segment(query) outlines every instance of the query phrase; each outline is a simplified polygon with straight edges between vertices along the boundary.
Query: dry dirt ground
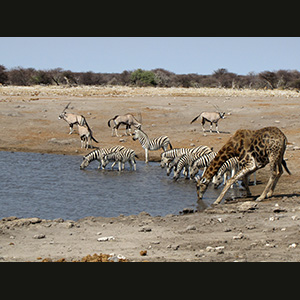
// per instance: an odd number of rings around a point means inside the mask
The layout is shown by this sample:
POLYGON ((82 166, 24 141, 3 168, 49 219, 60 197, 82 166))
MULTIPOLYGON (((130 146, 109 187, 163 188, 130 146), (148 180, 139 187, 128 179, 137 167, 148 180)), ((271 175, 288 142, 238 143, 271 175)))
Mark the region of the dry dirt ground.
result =
MULTIPOLYGON (((299 158, 300 154, 299 113, 300 94, 294 91, 266 91, 210 89, 102 87, 0 87, 0 150, 57 153, 76 155, 83 155, 92 150, 80 150, 80 140, 77 134, 68 135, 69 129, 67 123, 57 118, 67 103, 72 101, 68 111, 85 115, 99 143, 94 146, 105 147, 119 144, 134 149, 140 158, 144 160, 144 151, 138 141, 134 142, 130 136, 112 137, 106 122, 117 114, 132 113, 137 117, 142 116, 143 129, 150 137, 169 135, 173 147, 187 147, 205 145, 213 147, 216 152, 238 128, 256 129, 267 126, 277 126, 285 133, 289 142, 285 157, 292 176, 284 173, 278 184, 273 197, 260 203, 253 201, 262 191, 268 178, 268 167, 257 172, 258 185, 250 188, 254 198, 242 199, 234 203, 225 203, 204 211, 176 216, 153 217, 145 213, 134 216, 120 216, 116 218, 104 218, 96 216, 75 221, 3 218, 0 222, 0 261, 41 261, 46 258, 53 261, 63 258, 67 261, 78 260, 89 254, 112 253, 123 255, 130 261, 300 261, 300 211, 299 158), (203 134, 199 121, 190 125, 190 121, 204 110, 215 110, 213 103, 226 112, 226 118, 219 122, 220 134, 207 132, 203 134)), ((150 160, 159 160, 161 151, 150 152, 150 160)), ((118 132, 124 134, 122 127, 118 132)))

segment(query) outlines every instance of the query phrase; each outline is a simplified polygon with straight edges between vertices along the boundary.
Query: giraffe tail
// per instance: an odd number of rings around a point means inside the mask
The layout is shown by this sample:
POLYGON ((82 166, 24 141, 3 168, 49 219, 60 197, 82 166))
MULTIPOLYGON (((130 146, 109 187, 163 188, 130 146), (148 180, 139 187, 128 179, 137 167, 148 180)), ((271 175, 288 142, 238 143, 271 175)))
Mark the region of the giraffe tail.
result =
POLYGON ((283 158, 282 160, 282 164, 286 172, 290 175, 292 175, 288 168, 285 160, 283 158))

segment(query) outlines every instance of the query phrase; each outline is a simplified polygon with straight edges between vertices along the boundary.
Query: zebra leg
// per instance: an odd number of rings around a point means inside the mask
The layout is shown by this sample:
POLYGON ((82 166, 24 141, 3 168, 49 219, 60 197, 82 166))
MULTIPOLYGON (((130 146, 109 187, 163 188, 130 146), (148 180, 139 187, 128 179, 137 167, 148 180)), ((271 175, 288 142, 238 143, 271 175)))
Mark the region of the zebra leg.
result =
POLYGON ((145 163, 148 163, 148 150, 146 147, 145 152, 145 163))
POLYGON ((189 177, 190 171, 189 173, 190 170, 188 165, 186 168, 186 172, 185 179, 189 179, 189 177))
POLYGON ((131 162, 133 163, 131 163, 133 166, 133 170, 136 171, 136 163, 135 158, 132 158, 131 162))
POLYGON ((246 190, 247 194, 247 196, 251 196, 251 193, 249 187, 249 175, 251 174, 247 175, 246 175, 242 178, 243 186, 246 190))
POLYGON ((101 168, 103 169, 102 165, 101 160, 97 160, 99 161, 99 164, 98 169, 102 169, 101 168))
POLYGON ((130 166, 130 170, 134 169, 133 168, 133 164, 131 159, 129 159, 128 162, 130 166))
POLYGON ((112 165, 111 164, 111 169, 114 169, 112 168, 116 165, 117 161, 114 161, 112 165))
MULTIPOLYGON (((235 174, 235 170, 233 169, 232 168, 230 177, 232 178, 235 174)), ((231 185, 231 188, 235 187, 233 186, 235 185, 231 185)))
POLYGON ((212 127, 212 122, 210 122, 210 133, 212 133, 212 129, 213 125, 212 127))

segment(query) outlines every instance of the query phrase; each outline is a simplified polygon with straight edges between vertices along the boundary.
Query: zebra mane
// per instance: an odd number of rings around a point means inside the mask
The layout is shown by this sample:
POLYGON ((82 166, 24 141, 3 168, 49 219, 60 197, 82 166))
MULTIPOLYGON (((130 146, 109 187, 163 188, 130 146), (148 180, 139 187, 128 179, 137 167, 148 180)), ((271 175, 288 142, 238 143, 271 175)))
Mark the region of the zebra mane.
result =
POLYGON ((141 129, 137 129, 135 130, 139 130, 142 134, 146 136, 147 139, 148 137, 148 135, 141 129))
POLYGON ((99 149, 95 149, 97 150, 94 150, 83 157, 84 160, 88 160, 90 162, 99 158, 99 149))

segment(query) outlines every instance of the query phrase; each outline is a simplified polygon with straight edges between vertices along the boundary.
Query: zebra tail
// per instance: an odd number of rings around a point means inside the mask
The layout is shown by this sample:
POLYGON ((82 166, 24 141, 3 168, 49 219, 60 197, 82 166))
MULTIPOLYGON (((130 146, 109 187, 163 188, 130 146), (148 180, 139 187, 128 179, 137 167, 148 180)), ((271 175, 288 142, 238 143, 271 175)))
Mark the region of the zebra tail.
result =
POLYGON ((190 123, 191 124, 197 120, 201 114, 198 115, 198 116, 193 119, 190 123))
POLYGON ((290 175, 292 175, 288 168, 286 163, 284 159, 282 159, 282 164, 286 172, 290 175))

